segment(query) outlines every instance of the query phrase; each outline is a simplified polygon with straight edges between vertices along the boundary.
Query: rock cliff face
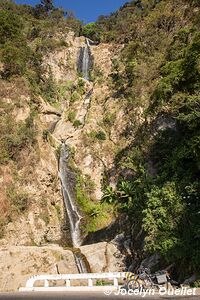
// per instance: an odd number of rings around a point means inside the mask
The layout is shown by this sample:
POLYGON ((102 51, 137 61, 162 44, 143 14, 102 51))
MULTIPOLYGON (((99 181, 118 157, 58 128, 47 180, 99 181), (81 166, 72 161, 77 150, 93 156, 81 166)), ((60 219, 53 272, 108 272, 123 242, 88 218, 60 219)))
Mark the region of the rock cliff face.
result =
MULTIPOLYGON (((0 291, 15 291, 20 287, 25 286, 27 279, 33 275, 38 274, 69 274, 78 273, 78 270, 74 258, 73 252, 70 250, 66 250, 59 246, 50 244, 42 247, 28 246, 11 246, 3 248, 0 248, 1 257, 0 266, 1 271, 0 278, 0 291)), ((103 243, 102 243, 81 247, 81 250, 90 264, 92 272, 112 272, 121 271, 124 266, 123 260, 124 258, 113 244, 103 243)))
MULTIPOLYGON (((122 143, 127 143, 122 139, 118 139, 126 124, 126 118, 122 106, 114 100, 110 87, 111 59, 114 52, 112 46, 104 44, 97 46, 91 46, 91 53, 94 59, 94 66, 92 74, 93 82, 80 80, 77 70, 77 61, 80 49, 85 46, 85 38, 75 38, 72 32, 65 36, 67 45, 46 54, 43 58, 43 66, 46 70, 45 77, 51 77, 60 90, 59 98, 52 104, 48 103, 41 97, 32 97, 24 81, 11 83, 0 80, 2 87, 2 101, 6 104, 12 104, 12 115, 15 120, 16 124, 27 119, 30 115, 32 109, 36 108, 37 113, 34 117, 34 125, 37 129, 36 140, 36 146, 21 154, 17 167, 11 164, 0 169, 1 174, 0 205, 5 211, 6 217, 7 186, 14 183, 18 190, 23 190, 30 200, 27 210, 18 216, 13 217, 4 227, 4 233, 0 242, 0 254, 1 258, 0 267, 1 272, 0 281, 0 291, 15 290, 24 284, 30 275, 41 273, 72 273, 77 272, 72 250, 65 250, 60 245, 69 245, 69 226, 65 212, 58 173, 58 160, 57 155, 61 137, 73 150, 73 166, 85 179, 89 178, 92 183, 91 199, 96 203, 101 199, 102 194, 101 190, 104 171, 112 166, 115 155, 122 143), (100 137, 103 131, 103 139, 100 137)), ((113 244, 102 243, 80 247, 82 252, 88 261, 92 272, 117 271, 124 269, 124 257, 113 244)), ((112 213, 105 221, 98 223, 97 229, 104 227, 112 220, 112 213)))

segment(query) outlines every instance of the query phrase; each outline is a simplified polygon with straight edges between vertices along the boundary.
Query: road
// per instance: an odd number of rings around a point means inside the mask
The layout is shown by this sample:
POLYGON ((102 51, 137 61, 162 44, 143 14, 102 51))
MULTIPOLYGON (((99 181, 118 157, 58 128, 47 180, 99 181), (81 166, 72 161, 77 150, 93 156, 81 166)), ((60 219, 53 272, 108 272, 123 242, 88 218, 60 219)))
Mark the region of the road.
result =
POLYGON ((123 296, 122 295, 118 296, 112 294, 108 296, 104 295, 103 292, 80 292, 76 293, 70 292, 36 292, 31 293, 33 292, 24 293, 20 292, 21 293, 0 293, 0 300, 55 300, 63 300, 67 299, 74 300, 104 300, 106 299, 111 300, 115 299, 120 300, 124 299, 129 300, 129 299, 140 300, 144 299, 151 300, 200 300, 200 295, 194 296, 186 296, 188 297, 182 296, 178 296, 174 297, 170 296, 156 296, 158 295, 142 297, 140 296, 127 296, 129 295, 123 296))

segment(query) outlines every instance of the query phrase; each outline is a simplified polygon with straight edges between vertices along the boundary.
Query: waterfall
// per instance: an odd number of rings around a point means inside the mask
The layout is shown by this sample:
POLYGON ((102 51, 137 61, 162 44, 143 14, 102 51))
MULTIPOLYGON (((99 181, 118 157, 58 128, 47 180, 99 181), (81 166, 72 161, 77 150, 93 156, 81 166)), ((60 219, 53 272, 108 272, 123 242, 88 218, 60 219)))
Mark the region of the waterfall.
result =
MULTIPOLYGON (((68 162, 69 152, 67 147, 64 141, 62 141, 61 146, 60 152, 59 167, 59 174, 61 182, 62 188, 63 197, 66 210, 69 220, 70 227, 70 231, 72 242, 73 248, 79 248, 81 244, 81 240, 80 223, 82 218, 77 207, 76 202, 76 196, 74 192, 74 182, 71 182, 70 174, 71 172, 68 167, 68 162)), ((86 38, 86 45, 80 49, 80 53, 78 63, 78 70, 81 72, 84 79, 90 81, 89 73, 93 63, 90 48, 89 40, 86 38)), ((79 273, 85 273, 90 272, 90 267, 86 259, 79 249, 74 249, 74 256, 77 267, 79 273)), ((90 100, 93 89, 93 87, 86 95, 80 112, 79 117, 84 127, 86 117, 90 104, 90 100)))
POLYGON ((69 218, 70 226, 70 230, 72 241, 73 247, 79 247, 81 242, 80 235, 80 231, 79 224, 80 226, 81 217, 79 213, 70 190, 69 185, 69 181, 70 181, 68 177, 69 171, 67 167, 67 160, 69 155, 68 150, 64 142, 62 142, 61 147, 60 155, 59 168, 60 180, 61 180, 63 196, 66 209, 69 218))
MULTIPOLYGON (((70 230, 72 242, 72 244, 74 248, 78 248, 81 244, 81 240, 80 227, 81 216, 79 213, 75 203, 70 184, 69 171, 67 164, 67 161, 69 156, 69 152, 65 143, 63 142, 62 141, 60 153, 59 168, 59 172, 62 188, 63 197, 66 210, 68 215, 70 226, 70 230)), ((90 272, 90 269, 81 252, 79 248, 78 251, 74 252, 74 257, 79 273, 85 273, 90 272)))
POLYGON ((90 80, 90 72, 93 67, 93 56, 92 56, 90 47, 90 43, 88 39, 86 39, 85 44, 85 46, 80 48, 80 51, 79 56, 77 62, 77 66, 78 72, 80 72, 81 73, 83 78, 88 81, 90 80))
POLYGON ((83 50, 83 55, 82 68, 83 78, 87 80, 89 80, 89 75, 90 59, 89 46, 89 42, 87 38, 86 41, 86 45, 83 50))

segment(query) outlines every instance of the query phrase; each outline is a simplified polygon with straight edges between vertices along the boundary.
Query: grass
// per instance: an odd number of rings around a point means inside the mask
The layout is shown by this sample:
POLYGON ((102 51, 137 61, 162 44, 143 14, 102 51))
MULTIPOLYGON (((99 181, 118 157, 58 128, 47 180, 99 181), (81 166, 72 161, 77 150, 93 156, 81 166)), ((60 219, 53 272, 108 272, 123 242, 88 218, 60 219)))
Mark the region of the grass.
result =
POLYGON ((29 197, 28 193, 17 187, 16 187, 13 183, 8 186, 6 191, 8 199, 10 200, 11 206, 11 211, 14 211, 18 213, 22 213, 26 211, 28 208, 30 200, 29 197))
POLYGON ((101 203, 93 200, 92 198, 92 194, 94 190, 95 186, 93 181, 88 177, 87 178, 83 178, 83 176, 79 175, 77 179, 77 187, 76 185, 77 193, 77 201, 79 206, 85 217, 84 231, 89 232, 94 232, 97 230, 106 226, 111 219, 112 213, 112 206, 106 203, 101 203))
POLYGON ((74 111, 69 111, 68 116, 68 121, 72 122, 72 124, 75 120, 76 116, 76 112, 74 111))
POLYGON ((87 135, 91 138, 92 138, 93 141, 97 140, 101 141, 105 141, 106 139, 106 135, 104 131, 100 130, 97 131, 93 130, 87 135))
POLYGON ((60 206, 56 204, 55 207, 57 214, 57 215, 60 220, 61 216, 61 210, 60 206))
POLYGON ((73 126, 76 128, 77 128, 82 125, 82 124, 80 120, 76 120, 73 122, 73 126))

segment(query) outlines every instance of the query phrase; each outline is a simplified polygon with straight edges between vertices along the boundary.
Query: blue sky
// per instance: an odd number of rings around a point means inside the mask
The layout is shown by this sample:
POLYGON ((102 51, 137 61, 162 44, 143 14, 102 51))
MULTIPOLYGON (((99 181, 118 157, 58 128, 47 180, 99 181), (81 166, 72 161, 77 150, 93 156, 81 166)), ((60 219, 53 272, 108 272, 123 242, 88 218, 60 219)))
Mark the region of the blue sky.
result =
MULTIPOLYGON (((62 6, 63 8, 72 10, 78 18, 82 20, 87 23, 89 22, 96 21, 97 17, 100 15, 107 15, 115 11, 121 6, 125 3, 129 1, 127 0, 55 0, 54 3, 56 7, 62 6)), ((15 0, 16 3, 21 4, 27 4, 34 5, 40 3, 40 0, 15 0)))

